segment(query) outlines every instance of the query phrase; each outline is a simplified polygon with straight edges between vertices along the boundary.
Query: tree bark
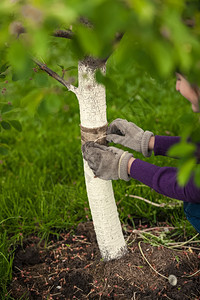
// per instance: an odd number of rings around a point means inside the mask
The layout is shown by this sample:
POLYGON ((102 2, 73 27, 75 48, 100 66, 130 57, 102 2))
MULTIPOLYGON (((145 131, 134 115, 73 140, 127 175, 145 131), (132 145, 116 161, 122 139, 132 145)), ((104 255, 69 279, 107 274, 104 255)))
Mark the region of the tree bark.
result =
MULTIPOLYGON (((105 87, 102 85, 97 83, 95 77, 96 70, 99 69, 105 73, 106 69, 106 60, 102 60, 90 58, 86 58, 85 60, 79 62, 78 71, 78 78, 79 84, 77 88, 69 84, 55 72, 50 69, 44 64, 36 60, 34 60, 39 67, 63 85, 70 91, 76 94, 79 102, 80 112, 82 145, 86 141, 95 141, 102 144, 106 144, 106 140, 105 138, 107 125, 106 104, 106 96, 105 87)), ((85 160, 83 160, 86 186, 93 222, 99 248, 103 259, 108 260, 117 259, 123 256, 127 251, 127 247, 123 235, 121 225, 119 219, 111 181, 105 181, 95 177, 92 171, 85 160)))
MULTIPOLYGON (((123 235, 121 225, 119 219, 111 181, 105 181, 95 177, 92 171, 89 167, 86 161, 84 161, 84 168, 87 193, 95 230, 98 244, 103 259, 106 260, 117 259, 124 255, 127 251, 126 244, 123 235)), ((106 113, 106 96, 105 87, 102 85, 97 83, 95 79, 95 72, 99 67, 104 73, 106 70, 106 65, 105 61, 97 60, 90 58, 88 58, 79 62, 78 73, 79 86, 76 92, 80 108, 80 116, 82 132, 84 136, 84 142, 88 140, 98 140, 105 141, 105 138, 103 139, 99 136, 106 133, 107 118, 106 113)))

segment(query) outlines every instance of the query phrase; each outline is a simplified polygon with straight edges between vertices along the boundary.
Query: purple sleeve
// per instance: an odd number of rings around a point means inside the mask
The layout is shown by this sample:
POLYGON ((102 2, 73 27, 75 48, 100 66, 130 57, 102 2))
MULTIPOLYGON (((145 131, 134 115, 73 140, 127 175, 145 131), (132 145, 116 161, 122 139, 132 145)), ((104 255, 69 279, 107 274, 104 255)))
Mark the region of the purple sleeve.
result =
MULTIPOLYGON (((157 155, 167 156, 167 151, 168 151, 170 147, 179 142, 181 138, 178 136, 160 136, 156 135, 155 138, 154 149, 154 153, 155 157, 157 155)), ((197 163, 200 163, 200 143, 198 143, 196 144, 197 148, 196 149, 195 156, 197 159, 197 163)), ((188 141, 189 143, 189 140, 188 141)))
POLYGON ((156 135, 155 138, 154 151, 154 155, 159 155, 166 156, 166 154, 170 147, 175 144, 181 141, 179 136, 160 136, 156 135))
POLYGON ((177 169, 173 167, 160 167, 141 160, 137 159, 131 164, 130 176, 135 179, 143 183, 152 188, 157 192, 164 195, 169 197, 187 202, 196 203, 200 203, 200 188, 197 188, 193 181, 192 176, 186 186, 180 187, 177 182, 177 169))

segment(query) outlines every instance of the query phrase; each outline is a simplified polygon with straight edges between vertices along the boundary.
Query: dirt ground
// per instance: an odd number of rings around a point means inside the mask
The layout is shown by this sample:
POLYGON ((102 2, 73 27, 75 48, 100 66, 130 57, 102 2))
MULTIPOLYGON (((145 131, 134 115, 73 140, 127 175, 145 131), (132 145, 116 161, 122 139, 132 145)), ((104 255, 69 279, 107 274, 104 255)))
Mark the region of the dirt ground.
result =
POLYGON ((45 247, 44 243, 39 243, 39 239, 33 235, 24 242, 23 247, 19 246, 16 251, 13 266, 13 279, 9 289, 9 293, 15 299, 59 299, 117 299, 122 300, 131 299, 135 300, 178 299, 182 300, 187 299, 191 299, 195 300, 200 299, 200 261, 200 257, 198 251, 180 251, 174 250, 161 246, 153 246, 143 241, 137 234, 126 234, 126 239, 129 245, 129 251, 126 256, 118 260, 106 262, 101 259, 92 223, 80 223, 75 233, 62 233, 59 240, 52 239, 50 243, 45 247), (175 275, 177 279, 177 285, 170 284, 167 278, 170 274, 175 275), (146 260, 150 263, 154 270, 150 266, 146 260))

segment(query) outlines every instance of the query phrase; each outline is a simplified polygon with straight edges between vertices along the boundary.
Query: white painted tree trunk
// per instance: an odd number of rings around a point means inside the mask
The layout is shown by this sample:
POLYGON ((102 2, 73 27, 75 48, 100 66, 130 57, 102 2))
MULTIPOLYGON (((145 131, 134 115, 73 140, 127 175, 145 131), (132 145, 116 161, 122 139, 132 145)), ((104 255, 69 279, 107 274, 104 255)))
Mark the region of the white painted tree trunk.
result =
MULTIPOLYGON (((92 171, 89 167, 86 161, 84 161, 84 165, 85 179, 89 203, 93 220, 94 227, 96 234, 98 245, 103 259, 108 260, 120 258, 122 256, 127 252, 127 249, 123 235, 121 225, 119 219, 111 181, 105 181, 98 178, 94 178, 94 175, 92 171)), ((91 62, 86 61, 82 62, 79 62, 78 74, 79 84, 76 93, 79 102, 81 125, 87 128, 96 128, 104 126, 107 124, 106 108, 106 98, 105 87, 97 83, 95 79, 95 72, 97 67, 91 62)), ((105 62, 102 66, 102 70, 105 71, 105 62)))

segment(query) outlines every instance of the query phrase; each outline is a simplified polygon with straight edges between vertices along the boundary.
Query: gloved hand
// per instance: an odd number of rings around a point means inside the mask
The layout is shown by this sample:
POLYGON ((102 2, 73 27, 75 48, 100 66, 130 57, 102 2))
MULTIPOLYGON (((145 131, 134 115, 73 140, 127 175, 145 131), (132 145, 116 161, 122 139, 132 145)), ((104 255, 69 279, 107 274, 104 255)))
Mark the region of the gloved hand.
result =
POLYGON ((120 149, 113 147, 109 147, 92 142, 86 142, 82 147, 82 151, 84 159, 88 162, 89 167, 92 169, 94 174, 98 177, 105 180, 113 180, 122 179, 126 181, 130 180, 130 176, 128 174, 128 161, 133 155, 120 149))
POLYGON ((145 131, 133 123, 126 120, 120 119, 118 118, 111 123, 109 127, 108 127, 106 140, 110 142, 112 142, 117 143, 141 153, 146 157, 152 156, 151 155, 152 151, 148 149, 149 142, 150 138, 155 135, 153 133, 149 131, 145 131))

